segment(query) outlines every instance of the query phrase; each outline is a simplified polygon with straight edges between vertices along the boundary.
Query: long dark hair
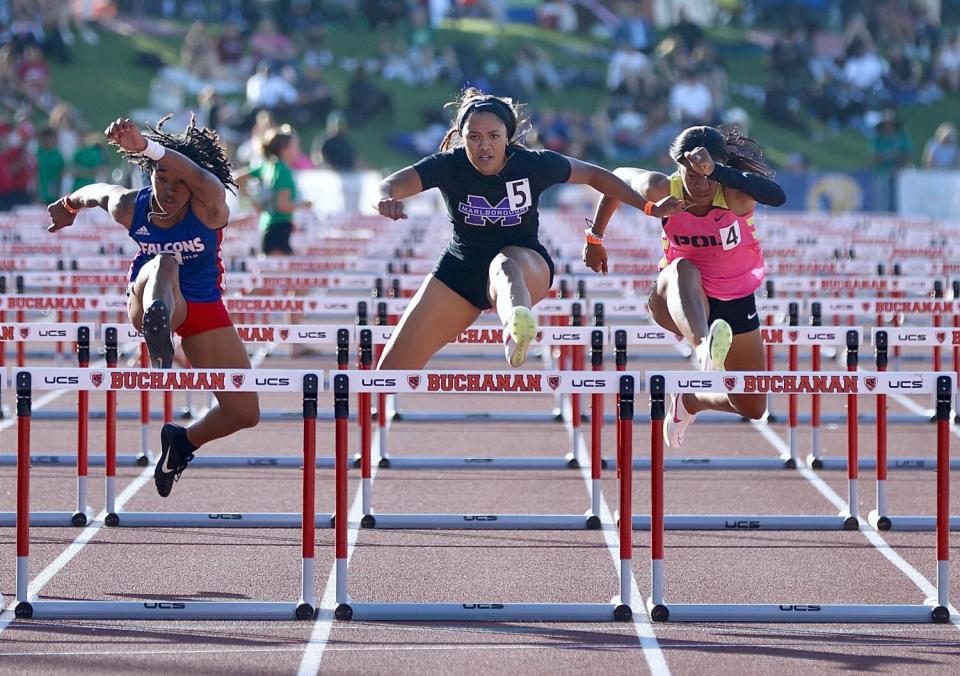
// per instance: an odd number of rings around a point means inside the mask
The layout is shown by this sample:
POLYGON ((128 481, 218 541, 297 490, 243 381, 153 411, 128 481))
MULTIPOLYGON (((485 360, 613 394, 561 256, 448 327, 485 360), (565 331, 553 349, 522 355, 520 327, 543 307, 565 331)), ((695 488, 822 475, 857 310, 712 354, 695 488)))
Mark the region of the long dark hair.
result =
POLYGON ((445 104, 444 108, 452 107, 457 110, 449 128, 439 146, 441 152, 456 146, 458 141, 462 142, 461 132, 469 117, 475 112, 491 112, 504 121, 508 131, 508 143, 518 143, 530 128, 529 120, 523 114, 523 104, 515 102, 510 97, 499 97, 486 94, 478 88, 470 87, 461 91, 460 95, 454 100, 445 104))
POLYGON ((723 131, 709 126, 689 127, 679 134, 669 148, 669 155, 675 162, 680 163, 685 153, 699 147, 705 148, 714 160, 739 170, 752 172, 770 178, 776 173, 763 154, 761 146, 750 138, 743 135, 739 129, 735 127, 723 131))
MULTIPOLYGON (((231 164, 221 143, 219 135, 215 130, 204 127, 197 127, 195 115, 191 115, 190 123, 181 135, 164 131, 162 127, 174 115, 168 115, 158 121, 155 127, 148 124, 144 137, 157 143, 166 148, 178 152, 215 176, 228 189, 235 193, 236 184, 231 173, 231 164)), ((157 162, 139 153, 133 153, 121 150, 121 155, 148 173, 156 168, 157 162)))

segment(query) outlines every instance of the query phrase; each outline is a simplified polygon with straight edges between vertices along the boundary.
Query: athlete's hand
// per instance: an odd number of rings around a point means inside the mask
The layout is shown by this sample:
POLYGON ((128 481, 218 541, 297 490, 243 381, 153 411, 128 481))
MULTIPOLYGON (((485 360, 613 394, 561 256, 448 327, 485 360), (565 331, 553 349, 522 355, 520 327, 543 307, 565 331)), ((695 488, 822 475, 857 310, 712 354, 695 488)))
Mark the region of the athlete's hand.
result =
POLYGON ((136 124, 129 119, 125 118, 119 118, 108 126, 105 132, 106 137, 109 143, 116 145, 127 152, 138 153, 146 149, 147 145, 147 141, 136 124))
POLYGON ((663 219, 683 210, 688 206, 684 200, 676 198, 672 196, 668 196, 655 203, 651 210, 651 215, 657 218, 663 219))
POLYGON ((715 162, 707 149, 703 147, 698 147, 693 150, 685 152, 684 157, 687 161, 690 168, 697 173, 705 177, 709 176, 714 172, 715 162))
POLYGON ((73 224, 77 215, 72 213, 65 208, 61 200, 57 201, 48 205, 47 210, 51 223, 47 227, 47 232, 54 233, 73 224))
POLYGON ((384 197, 380 199, 377 205, 378 212, 382 215, 393 220, 406 219, 408 218, 404 211, 404 205, 402 200, 384 197))
POLYGON ((604 246, 601 244, 592 244, 586 243, 582 252, 582 259, 588 268, 604 275, 608 275, 608 256, 604 246))

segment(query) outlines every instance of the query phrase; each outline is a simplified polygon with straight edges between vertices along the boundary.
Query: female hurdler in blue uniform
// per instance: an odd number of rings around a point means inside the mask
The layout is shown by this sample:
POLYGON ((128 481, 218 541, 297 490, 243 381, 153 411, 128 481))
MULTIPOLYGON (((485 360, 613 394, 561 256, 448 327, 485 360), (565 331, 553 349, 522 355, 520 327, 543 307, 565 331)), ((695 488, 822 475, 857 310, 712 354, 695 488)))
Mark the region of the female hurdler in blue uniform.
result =
MULTIPOLYGON (((647 201, 608 170, 550 151, 532 151, 519 144, 527 122, 519 113, 519 106, 509 99, 486 95, 474 88, 465 90, 457 103, 457 114, 437 153, 395 173, 381 181, 378 211, 393 220, 406 218, 402 200, 433 187, 439 188, 446 202, 454 233, 443 254, 408 306, 383 353, 378 369, 421 369, 435 353, 473 323, 484 309, 495 307, 504 326, 505 354, 512 367, 523 365, 529 344, 537 334, 537 323, 530 308, 546 296, 554 278, 553 260, 538 240, 538 203, 541 194, 552 185, 563 183, 586 184, 612 198, 644 210, 647 201)), ((669 196, 658 204, 646 206, 647 213, 663 218, 683 208, 683 202, 669 196)), ((597 242, 603 237, 587 229, 587 242, 597 242)))
MULTIPOLYGON (((105 184, 94 184, 78 189, 48 206, 51 233, 71 225, 80 209, 98 207, 108 211, 138 245, 139 252, 131 263, 128 291, 128 315, 132 325, 144 333, 153 368, 171 368, 173 358, 172 330, 180 335, 182 348, 193 367, 214 369, 250 368, 249 358, 222 301, 224 270, 219 248, 230 213, 225 201, 225 188, 234 185, 230 166, 215 131, 190 124, 182 135, 162 132, 163 120, 146 137, 129 119, 117 119, 105 131, 108 141, 118 146, 125 157, 150 173, 150 185, 140 190, 105 184)), ((154 472, 158 493, 165 498, 199 446, 259 423, 259 406, 256 392, 216 392, 218 403, 188 429, 166 423, 161 430, 161 454, 154 472)))

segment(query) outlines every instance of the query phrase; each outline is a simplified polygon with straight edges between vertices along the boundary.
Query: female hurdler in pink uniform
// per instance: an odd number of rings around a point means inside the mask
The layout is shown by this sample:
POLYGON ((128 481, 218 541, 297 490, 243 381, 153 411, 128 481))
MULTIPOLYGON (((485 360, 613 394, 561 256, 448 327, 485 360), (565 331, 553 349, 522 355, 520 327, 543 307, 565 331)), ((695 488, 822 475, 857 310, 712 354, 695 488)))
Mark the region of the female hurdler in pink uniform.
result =
MULTIPOLYGON (((687 208, 662 220, 662 238, 664 253, 659 274, 647 303, 655 323, 684 337, 695 350, 702 370, 764 370, 765 362, 754 293, 764 280, 764 258, 755 231, 754 214, 756 202, 777 207, 786 201, 782 188, 770 179, 773 172, 756 143, 734 131, 724 133, 711 127, 702 126, 685 129, 674 141, 668 152, 679 168, 672 175, 632 168, 620 168, 614 172, 653 205, 667 199, 683 200, 687 208)), ((751 419, 760 419, 766 411, 766 395, 688 393, 673 397, 663 430, 668 447, 675 448, 683 444, 685 429, 702 409, 735 413, 751 419)), ((600 201, 584 253, 584 260, 593 271, 607 273, 607 255, 602 244, 603 231, 619 204, 605 195, 600 201)))

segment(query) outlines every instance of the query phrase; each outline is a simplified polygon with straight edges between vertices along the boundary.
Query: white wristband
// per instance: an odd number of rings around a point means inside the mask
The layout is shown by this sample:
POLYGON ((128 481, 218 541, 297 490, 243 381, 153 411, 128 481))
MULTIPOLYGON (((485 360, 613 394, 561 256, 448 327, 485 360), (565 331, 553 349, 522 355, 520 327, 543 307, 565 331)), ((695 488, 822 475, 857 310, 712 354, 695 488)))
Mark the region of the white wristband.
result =
POLYGON ((147 139, 147 147, 140 153, 144 156, 154 161, 160 161, 165 154, 166 150, 164 146, 151 139, 147 139))

